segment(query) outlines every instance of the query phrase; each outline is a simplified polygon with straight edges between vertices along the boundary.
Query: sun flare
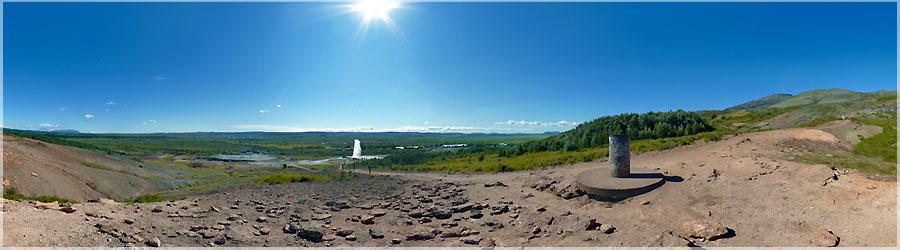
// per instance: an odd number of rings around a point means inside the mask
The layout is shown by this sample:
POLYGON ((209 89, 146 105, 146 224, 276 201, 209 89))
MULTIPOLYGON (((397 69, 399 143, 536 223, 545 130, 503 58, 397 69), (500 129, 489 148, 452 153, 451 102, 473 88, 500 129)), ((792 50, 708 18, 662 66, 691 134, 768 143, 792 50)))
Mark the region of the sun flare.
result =
POLYGON ((378 18, 384 21, 386 21, 390 19, 388 15, 391 10, 399 7, 399 3, 395 1, 387 0, 362 0, 356 4, 351 5, 352 10, 358 12, 362 14, 366 20, 370 20, 374 18, 378 18))

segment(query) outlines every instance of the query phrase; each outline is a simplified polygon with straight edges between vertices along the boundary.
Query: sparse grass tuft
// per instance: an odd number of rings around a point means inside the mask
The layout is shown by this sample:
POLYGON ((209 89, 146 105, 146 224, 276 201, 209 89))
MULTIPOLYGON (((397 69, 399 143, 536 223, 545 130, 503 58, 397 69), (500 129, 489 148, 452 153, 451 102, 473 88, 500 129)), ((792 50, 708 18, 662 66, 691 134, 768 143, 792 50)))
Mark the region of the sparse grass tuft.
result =
POLYGON ((42 202, 47 203, 55 202, 64 203, 78 203, 78 202, 54 196, 44 196, 32 197, 20 194, 18 194, 16 188, 9 188, 4 190, 3 197, 4 199, 13 200, 33 200, 42 202))

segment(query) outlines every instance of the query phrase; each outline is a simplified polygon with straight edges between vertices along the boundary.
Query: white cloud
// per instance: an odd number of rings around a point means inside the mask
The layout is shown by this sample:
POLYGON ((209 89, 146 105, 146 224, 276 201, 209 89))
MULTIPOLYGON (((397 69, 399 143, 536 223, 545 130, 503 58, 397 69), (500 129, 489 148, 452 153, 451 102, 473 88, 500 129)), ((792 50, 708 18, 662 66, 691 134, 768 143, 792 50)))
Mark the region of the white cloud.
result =
POLYGON ((494 124, 499 125, 515 125, 520 126, 543 127, 566 127, 575 126, 581 123, 564 121, 564 120, 557 122, 550 122, 526 121, 522 120, 518 121, 513 120, 509 120, 504 122, 494 122, 494 124))
POLYGON ((59 110, 62 111, 66 111, 69 109, 66 107, 60 107, 59 110))
POLYGON ((105 112, 110 112, 110 110, 111 109, 107 108, 106 107, 105 112))
POLYGON ((259 110, 259 113, 267 113, 271 111, 268 110, 259 110))
POLYGON ((430 122, 426 121, 423 123, 426 125, 430 124, 430 122))
POLYGON ((371 126, 364 126, 349 128, 305 128, 289 126, 263 125, 235 125, 234 128, 253 131, 280 132, 411 132, 434 133, 483 133, 501 131, 524 131, 524 129, 502 128, 475 127, 461 126, 401 126, 396 128, 382 129, 377 129, 371 126))
POLYGON ((111 101, 110 101, 104 104, 108 105, 115 105, 115 102, 111 101))
POLYGON ((55 125, 47 123, 44 123, 39 125, 39 129, 44 130, 54 130, 59 128, 59 125, 55 125))
POLYGON ((147 122, 143 122, 140 124, 144 125, 147 125, 147 122))
POLYGON ((85 113, 84 118, 89 119, 94 118, 95 116, 91 114, 86 114, 85 113))
POLYGON ((156 120, 148 120, 148 122, 156 124, 157 123, 159 122, 156 120))
POLYGON ((154 79, 152 80, 162 81, 167 80, 167 77, 163 76, 156 76, 152 78, 154 79))
POLYGON ((281 108, 283 106, 279 104, 276 104, 277 109, 278 108, 281 108))

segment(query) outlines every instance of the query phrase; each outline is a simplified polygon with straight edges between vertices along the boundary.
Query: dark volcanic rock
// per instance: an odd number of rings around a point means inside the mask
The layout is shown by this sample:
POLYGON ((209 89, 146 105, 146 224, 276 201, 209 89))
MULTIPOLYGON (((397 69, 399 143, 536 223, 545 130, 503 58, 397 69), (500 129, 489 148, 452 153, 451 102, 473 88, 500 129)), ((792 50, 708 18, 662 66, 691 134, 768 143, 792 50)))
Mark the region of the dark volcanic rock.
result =
POLYGON ((320 241, 324 235, 325 231, 321 224, 315 223, 304 223, 298 231, 298 236, 299 236, 310 241, 320 241))

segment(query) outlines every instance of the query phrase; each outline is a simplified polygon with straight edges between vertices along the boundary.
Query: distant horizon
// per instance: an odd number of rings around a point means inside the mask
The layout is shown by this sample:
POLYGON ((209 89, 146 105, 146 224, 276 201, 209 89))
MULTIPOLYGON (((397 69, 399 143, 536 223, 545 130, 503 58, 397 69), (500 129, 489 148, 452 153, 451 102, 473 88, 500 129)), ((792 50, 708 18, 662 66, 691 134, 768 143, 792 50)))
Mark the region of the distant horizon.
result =
MULTIPOLYGON (((13 129, 43 132, 66 132, 63 130, 73 130, 79 133, 94 134, 180 134, 203 133, 405 133, 446 134, 535 134, 562 133, 575 128, 581 123, 590 121, 602 117, 600 116, 581 122, 569 129, 556 131, 552 130, 541 132, 452 132, 430 131, 405 131, 383 130, 338 131, 265 131, 261 130, 255 131, 170 131, 148 132, 99 132, 83 131, 67 128, 62 128, 50 130, 43 130, 39 128, 13 128, 0 125, 0 129, 13 129)), ((813 89, 796 93, 775 93, 763 96, 735 104, 728 107, 733 107, 744 103, 768 96, 782 94, 787 94, 792 96, 809 91, 820 90, 827 90, 825 89, 813 89)), ((851 89, 837 88, 829 88, 832 89, 841 89, 861 93, 872 93, 880 91, 892 91, 897 92, 897 90, 885 89, 867 92, 856 91, 851 89)), ((631 113, 663 112, 672 110, 655 110, 657 111, 633 112, 631 113)), ((687 111, 715 111, 711 109, 705 109, 703 110, 684 110, 687 111)), ((627 113, 617 113, 603 116, 612 116, 627 113)))
POLYGON ((404 2, 381 15, 366 13, 335 2, 224 3, 204 2, 87 3, 13 2, 4 4, 3 128, 43 131, 71 129, 86 133, 156 134, 161 133, 324 132, 380 132, 526 134, 567 131, 584 122, 610 115, 678 110, 719 110, 780 92, 795 95, 809 90, 837 88, 866 93, 897 88, 896 3, 774 3, 770 2, 698 3, 509 2, 475 3, 404 2))

